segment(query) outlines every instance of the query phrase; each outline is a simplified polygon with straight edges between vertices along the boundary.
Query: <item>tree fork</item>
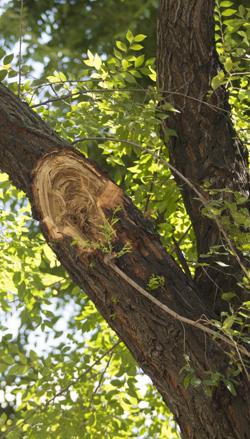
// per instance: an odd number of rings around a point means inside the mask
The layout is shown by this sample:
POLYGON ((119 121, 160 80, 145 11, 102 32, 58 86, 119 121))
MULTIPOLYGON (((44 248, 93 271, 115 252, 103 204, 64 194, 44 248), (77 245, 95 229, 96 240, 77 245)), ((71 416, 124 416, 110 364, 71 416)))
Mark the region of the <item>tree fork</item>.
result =
POLYGON ((112 263, 145 291, 151 274, 164 276, 165 285, 154 292, 154 297, 179 315, 194 320, 199 319, 206 311, 198 296, 194 282, 186 276, 161 245, 151 225, 133 205, 130 199, 92 163, 76 152, 53 132, 37 115, 2 85, 0 85, 0 165, 2 170, 8 173, 15 184, 26 192, 30 199, 35 217, 40 220, 45 237, 72 278, 90 297, 106 320, 128 347, 141 367, 149 376, 176 417, 185 439, 230 438, 242 439, 247 436, 249 429, 249 406, 247 392, 250 384, 242 377, 236 398, 232 396, 221 383, 211 398, 206 396, 203 387, 184 389, 180 372, 184 364, 183 353, 188 354, 198 376, 203 379, 207 370, 225 371, 228 363, 227 357, 224 353, 225 345, 203 336, 199 329, 183 325, 139 293, 136 287, 130 284, 105 262, 105 255, 112 258, 112 263), (124 247, 129 245, 130 251, 124 254, 124 247), (110 238, 108 243, 105 226, 110 238))

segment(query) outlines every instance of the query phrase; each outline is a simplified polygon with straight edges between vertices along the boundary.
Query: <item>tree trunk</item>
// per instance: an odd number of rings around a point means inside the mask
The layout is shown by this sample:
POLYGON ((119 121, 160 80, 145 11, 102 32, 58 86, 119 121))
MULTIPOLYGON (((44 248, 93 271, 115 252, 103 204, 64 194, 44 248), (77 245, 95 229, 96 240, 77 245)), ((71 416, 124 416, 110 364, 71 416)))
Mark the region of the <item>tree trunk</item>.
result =
MULTIPOLYGON (((16 186, 25 191, 31 201, 34 217, 39 220, 45 237, 72 278, 91 298, 102 315, 125 343, 142 369, 147 373, 176 417, 184 439, 248 439, 250 426, 249 382, 241 375, 236 397, 232 395, 221 381, 210 397, 206 396, 202 385, 185 389, 180 371, 184 364, 184 354, 188 355, 193 368, 200 379, 207 378, 206 371, 217 371, 225 375, 229 362, 226 352, 231 348, 224 340, 211 338, 208 326, 202 327, 201 322, 195 323, 203 314, 209 318, 212 314, 211 307, 204 305, 197 283, 184 274, 173 259, 166 252, 150 224, 133 205, 130 199, 90 161, 85 159, 52 131, 37 115, 2 85, 0 85, 0 168, 7 173, 16 186), (164 280, 156 291, 147 294, 148 284, 151 275, 161 276, 164 280)), ((214 114, 200 106, 197 116, 203 125, 202 131, 196 122, 190 126, 189 111, 197 113, 197 105, 187 99, 174 102, 184 108, 179 120, 172 118, 171 122, 179 134, 176 144, 176 160, 172 149, 171 159, 187 177, 200 184, 207 170, 210 178, 210 165, 203 169, 199 161, 204 158, 201 145, 210 150, 204 133, 208 128, 208 139, 212 136, 211 126, 214 122, 214 114), (186 158, 192 157, 194 170, 188 163, 180 165, 179 160, 183 152, 186 158), (203 135, 204 140, 194 142, 203 135), (198 179, 198 168, 202 177, 198 179)), ((163 21, 170 17, 180 33, 178 16, 188 3, 189 27, 193 24, 192 13, 196 16, 195 23, 207 39, 207 32, 199 26, 198 5, 204 4, 204 17, 211 19, 210 1, 188 1, 163 1, 161 8, 162 21, 159 26, 160 54, 162 50, 160 71, 162 88, 178 85, 167 85, 163 75, 167 74, 166 67, 172 63, 175 55, 167 42, 172 33, 171 23, 163 21), (164 43, 167 48, 164 53, 164 43)), ((204 219, 199 215, 201 231, 197 225, 199 207, 187 189, 183 188, 185 201, 194 224, 200 251, 206 247, 202 240, 213 238, 204 219)), ((208 84, 206 69, 210 69, 205 48, 206 44, 201 41, 194 51, 203 54, 204 60, 201 69, 208 84)), ((236 183, 244 156, 240 156, 236 174, 228 168, 236 183)), ((185 93, 197 96, 193 81, 185 93)), ((232 128, 225 128, 229 141, 232 128)), ((182 64, 188 69, 188 54, 182 64)), ((230 126, 227 119, 223 117, 224 125, 230 126)), ((171 67, 177 69, 177 59, 171 67)), ((219 129, 224 126, 219 117, 219 129)), ((230 164, 223 162, 223 170, 230 164)), ((233 145, 229 147, 233 157, 233 145)), ((219 182, 219 171, 215 177, 219 182)), ((185 15, 180 19, 185 21, 185 15)), ((206 96, 199 94, 199 98, 206 96)))
MULTIPOLYGON (((213 189, 221 189, 226 191, 220 193, 220 197, 231 200, 232 194, 226 190, 239 191, 248 195, 250 190, 247 157, 247 151, 238 138, 232 126, 226 90, 221 87, 211 94, 211 80, 222 67, 219 63, 215 48, 213 15, 215 2, 211 0, 161 0, 158 26, 158 51, 157 55, 158 75, 158 83, 167 101, 171 101, 173 106, 180 111, 167 118, 163 125, 163 132, 168 128, 175 129, 177 136, 168 144, 171 163, 202 192, 204 183, 208 182, 213 189)), ((181 186, 185 205, 191 219, 197 241, 198 256, 206 254, 213 245, 224 245, 220 232, 214 222, 202 214, 202 205, 190 187, 186 185, 176 176, 177 182, 181 186)), ((234 259, 230 259, 230 269, 227 277, 225 271, 222 275, 217 266, 209 259, 210 267, 205 270, 197 269, 196 278, 200 294, 206 302, 209 307, 211 303, 220 303, 220 296, 222 291, 234 291, 242 274, 240 266, 234 259)))

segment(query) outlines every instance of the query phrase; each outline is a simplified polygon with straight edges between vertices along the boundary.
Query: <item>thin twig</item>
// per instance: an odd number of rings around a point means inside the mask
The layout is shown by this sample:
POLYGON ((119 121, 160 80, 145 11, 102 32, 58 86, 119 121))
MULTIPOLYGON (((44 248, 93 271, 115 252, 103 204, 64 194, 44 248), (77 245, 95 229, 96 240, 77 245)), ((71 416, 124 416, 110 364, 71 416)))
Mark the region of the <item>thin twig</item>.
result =
MULTIPOLYGON (((37 90, 44 87, 48 87, 52 85, 51 84, 55 85, 64 84, 74 84, 87 83, 91 80, 87 79, 84 79, 86 80, 62 80, 58 81, 48 82, 36 85, 33 88, 32 86, 33 90, 37 90)), ((91 81, 94 81, 99 82, 99 79, 96 79, 92 78, 91 81)), ((37 80, 39 79, 34 79, 37 80)))
MULTIPOLYGON (((76 92, 68 93, 57 97, 53 97, 42 102, 37 104, 32 105, 31 108, 36 108, 54 102, 62 100, 66 100, 72 98, 76 98, 82 95, 89 94, 94 94, 99 93, 101 94, 106 93, 125 92, 129 92, 132 90, 130 89, 88 89, 84 90, 80 90, 76 92)), ((139 89, 132 89, 133 92, 139 91, 143 91, 145 90, 139 89)))
MULTIPOLYGON (((146 200, 144 211, 144 214, 146 214, 148 210, 149 203, 151 198, 152 192, 154 188, 158 172, 154 172, 153 177, 151 181, 150 186, 146 200)), ((158 157, 162 152, 162 146, 161 146, 158 152, 158 157)))
POLYGON ((180 246, 181 242, 182 242, 189 232, 192 226, 191 223, 186 230, 182 235, 178 241, 176 240, 174 236, 172 237, 174 244, 170 250, 169 251, 170 254, 174 252, 177 256, 180 263, 183 268, 184 272, 191 278, 192 278, 192 275, 188 266, 187 261, 182 252, 180 246))
POLYGON ((232 337, 231 338, 231 339, 235 346, 236 351, 238 355, 240 362, 245 373, 248 381, 250 382, 250 377, 246 367, 242 358, 241 353, 239 349, 239 346, 238 345, 232 337))
POLYGON ((154 188, 156 179, 157 173, 154 173, 153 176, 152 181, 151 179, 150 185, 146 199, 144 210, 144 215, 147 215, 148 207, 149 207, 149 203, 151 199, 152 192, 154 188))
POLYGON ((95 395, 96 395, 102 384, 105 374, 106 373, 109 366, 114 352, 112 351, 111 350, 109 357, 105 366, 102 372, 97 385, 96 386, 91 396, 91 398, 89 404, 89 409, 91 406, 95 395))
POLYGON ((19 42, 19 46, 18 65, 18 96, 20 99, 21 93, 21 78, 22 60, 22 46, 23 28, 23 0, 20 0, 20 29, 19 42))
MULTIPOLYGON (((125 92, 135 92, 152 93, 152 89, 144 89, 140 88, 128 89, 121 89, 92 89, 80 90, 76 92, 68 93, 58 97, 51 98, 37 104, 32 105, 31 108, 36 108, 54 102, 61 100, 64 100, 72 98, 76 99, 80 95, 84 95, 89 93, 100 94, 106 93, 125 92)), ((207 106, 215 111, 219 111, 228 114, 228 111, 222 108, 209 103, 200 99, 185 94, 180 92, 164 90, 159 90, 158 93, 164 95, 164 94, 183 97, 203 105, 207 106)))
MULTIPOLYGON (((178 246, 180 246, 180 245, 185 238, 188 234, 190 230, 192 227, 191 223, 186 230, 182 235, 180 238, 177 242, 178 246)), ((175 249, 175 245, 174 245, 168 250, 171 254, 175 249)))
POLYGON ((185 258, 181 250, 178 242, 173 235, 172 239, 174 243, 174 245, 175 253, 184 271, 188 277, 192 278, 192 276, 189 267, 185 258))

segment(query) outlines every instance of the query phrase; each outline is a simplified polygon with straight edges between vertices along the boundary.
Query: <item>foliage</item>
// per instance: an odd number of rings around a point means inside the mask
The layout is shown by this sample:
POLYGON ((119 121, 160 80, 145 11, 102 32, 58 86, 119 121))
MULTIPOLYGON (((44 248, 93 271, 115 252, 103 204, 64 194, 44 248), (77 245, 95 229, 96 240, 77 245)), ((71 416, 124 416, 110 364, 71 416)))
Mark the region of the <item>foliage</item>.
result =
POLYGON ((24 196, 9 184, 6 174, 2 174, 1 185, 3 216, 3 227, 1 231, 1 254, 4 255, 1 268, 1 307, 5 315, 6 324, 10 323, 11 315, 15 314, 20 333, 13 334, 4 324, 1 328, 2 334, 0 369, 2 377, 2 405, 0 422, 7 438, 15 438, 19 435, 29 438, 48 437, 80 437, 84 427, 85 437, 93 438, 112 437, 127 437, 134 434, 141 436, 145 435, 145 424, 149 424, 150 430, 157 437, 167 437, 166 421, 171 415, 163 407, 155 391, 147 384, 140 390, 141 385, 136 376, 136 368, 134 360, 122 344, 118 344, 117 338, 82 291, 73 285, 38 231, 37 226, 32 219, 30 209, 24 196), (155 401, 153 413, 150 404, 150 398, 155 401))
POLYGON ((217 51, 224 67, 212 81, 212 88, 215 89, 223 84, 228 88, 230 98, 229 102, 232 108, 232 113, 234 124, 240 136, 245 143, 249 142, 250 133, 248 124, 250 112, 249 104, 250 92, 250 82, 249 78, 250 64, 249 48, 250 34, 250 26, 249 22, 250 16, 250 8, 245 6, 241 3, 237 9, 235 1, 216 1, 217 7, 215 15, 216 27, 215 25, 217 51))
POLYGON ((179 373, 183 375, 183 384, 185 388, 191 387, 196 388, 202 386, 206 395, 210 397, 213 395, 213 392, 222 382, 225 386, 233 396, 236 396, 236 385, 238 384, 236 378, 241 372, 239 368, 233 368, 232 366, 228 369, 224 375, 217 371, 206 371, 203 379, 197 376, 196 372, 192 366, 190 359, 188 355, 184 355, 185 364, 179 373))
POLYGON ((0 59, 1 63, 0 70, 0 81, 1 81, 7 77, 9 78, 17 76, 16 75, 16 71, 12 69, 11 64, 12 60, 13 62, 14 54, 6 54, 6 53, 1 47, 0 49, 0 59))
POLYGON ((165 283, 165 278, 162 276, 152 275, 149 280, 148 285, 148 289, 152 291, 162 287, 165 283))
MULTIPOLYGON (((79 60, 86 54, 88 49, 100 53, 110 54, 113 49, 113 40, 118 39, 125 34, 128 28, 137 33, 147 33, 149 38, 146 44, 146 52, 148 56, 154 56, 156 44, 156 13, 158 4, 158 0, 149 0, 145 1, 137 0, 100 0, 96 1, 88 0, 53 1, 43 0, 35 1, 31 0, 23 0, 22 25, 24 31, 23 44, 27 48, 23 56, 24 64, 29 65, 36 75, 37 65, 44 70, 43 78, 52 71, 59 68, 63 72, 71 71, 73 75, 78 73, 79 65, 79 60)), ((12 50, 19 38, 20 30, 20 0, 9 0, 3 3, 0 20, 0 39, 4 39, 8 49, 12 50)))
MULTIPOLYGON (((86 438, 123 438, 131 437, 175 439, 179 437, 178 428, 155 390, 142 376, 124 345, 120 343, 84 293, 72 283, 40 233, 38 225, 32 218, 29 205, 25 197, 9 184, 6 175, 2 174, 0 184, 2 226, 0 230, 1 267, 0 272, 0 300, 2 316, 2 341, 0 357, 1 389, 0 424, 6 438, 81 437, 83 429, 86 438), (7 326, 15 321, 18 331, 10 331, 7 326)), ((22 60, 32 59, 31 69, 35 69, 35 61, 43 62, 43 68, 40 79, 32 80, 31 71, 20 69, 19 62, 7 51, 17 42, 20 26, 20 16, 16 1, 11 1, 0 19, 7 49, 0 53, 3 60, 0 75, 16 93, 20 86, 21 96, 48 121, 60 135, 71 142, 86 156, 96 161, 129 195, 145 216, 153 221, 168 252, 178 260, 176 242, 193 272, 197 265, 194 235, 179 190, 167 165, 168 151, 160 136, 159 122, 175 109, 168 103, 164 109, 158 105, 161 97, 157 89, 152 44, 144 33, 154 14, 155 2, 127 2, 126 22, 114 18, 116 8, 110 0, 109 19, 103 2, 86 2, 86 10, 91 9, 87 26, 83 26, 82 2, 47 2, 37 1, 32 14, 28 14, 30 3, 26 0, 22 19, 24 31, 22 60), (7 24, 10 16, 13 24, 12 34, 7 24), (119 38, 111 44, 110 32, 119 38), (84 39, 79 32, 79 22, 84 30, 84 39), (138 17, 146 17, 142 27, 138 17), (51 28, 53 19, 57 24, 56 29, 51 28), (98 36, 105 22, 102 38, 98 36), (93 22, 94 18, 98 24, 98 32, 93 22), (110 22, 115 22, 115 29, 110 27, 110 22)), ((241 139, 247 140, 247 118, 249 114, 249 81, 246 76, 249 44, 249 9, 232 1, 219 1, 215 15, 217 48, 224 68, 212 81, 212 90, 223 84, 228 88, 236 128, 241 139)), ((246 231, 249 226, 245 205, 246 201, 241 194, 234 193, 230 201, 220 198, 220 194, 207 185, 210 200, 204 208, 204 214, 217 219, 246 258, 249 254, 249 244, 246 240, 246 231)), ((185 386, 201 386, 209 396, 222 381, 234 396, 237 391, 237 377, 242 368, 238 357, 232 355, 226 375, 210 370, 201 380, 186 355, 181 373, 185 386)), ((249 344, 249 301, 237 309, 233 301, 235 292, 229 291, 222 297, 228 304, 228 310, 212 325, 232 339, 249 344)), ((164 285, 164 279, 153 275, 148 281, 148 290, 153 293, 164 285)), ((112 226, 104 230, 107 241, 106 252, 112 252, 112 226)), ((220 253, 216 261, 223 271, 226 267, 220 253)), ((246 275, 242 282, 245 288, 249 287, 246 275)), ((166 133, 168 138, 176 134, 170 130, 166 133)))

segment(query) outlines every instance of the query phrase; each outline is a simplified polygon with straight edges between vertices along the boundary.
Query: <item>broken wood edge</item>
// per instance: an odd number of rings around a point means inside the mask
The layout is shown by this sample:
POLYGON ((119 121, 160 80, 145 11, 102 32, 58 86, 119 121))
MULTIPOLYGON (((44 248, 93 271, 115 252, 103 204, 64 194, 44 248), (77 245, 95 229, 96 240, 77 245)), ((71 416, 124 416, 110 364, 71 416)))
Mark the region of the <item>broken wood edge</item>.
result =
MULTIPOLYGON (((114 211, 115 209, 123 207, 123 191, 106 177, 89 161, 85 159, 78 153, 65 148, 51 151, 41 158, 33 172, 33 182, 32 186, 33 200, 43 226, 46 230, 49 240, 56 241, 62 240, 66 237, 70 237, 82 255, 96 249, 100 245, 105 244, 104 225, 112 228, 114 239, 116 234, 115 230, 105 214, 106 209, 114 211)), ((113 270, 120 277, 147 299, 154 303, 157 307, 176 320, 200 330, 214 338, 223 342, 232 347, 245 356, 250 357, 250 353, 242 346, 238 345, 226 336, 204 325, 198 320, 194 321, 181 315, 162 303, 139 285, 118 267, 114 264, 112 255, 104 255, 103 261, 105 265, 113 270)))
POLYGON ((81 254, 101 246, 105 246, 107 238, 113 240, 117 234, 106 213, 113 212, 123 207, 123 194, 121 189, 98 170, 96 166, 77 152, 65 148, 53 150, 43 156, 38 162, 32 173, 32 194, 34 206, 42 225, 46 232, 49 241, 58 241, 70 236, 74 245, 81 249, 81 254))

